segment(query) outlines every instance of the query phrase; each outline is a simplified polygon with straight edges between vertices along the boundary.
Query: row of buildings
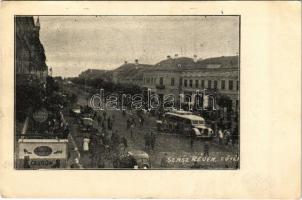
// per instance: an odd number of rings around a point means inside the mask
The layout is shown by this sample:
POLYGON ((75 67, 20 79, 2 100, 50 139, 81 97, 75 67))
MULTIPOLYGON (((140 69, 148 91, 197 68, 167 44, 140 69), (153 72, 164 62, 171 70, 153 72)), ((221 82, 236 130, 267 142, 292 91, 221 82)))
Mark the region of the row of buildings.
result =
POLYGON ((18 82, 19 84, 23 80, 33 79, 37 79, 45 82, 48 75, 48 67, 46 64, 46 58, 43 46, 39 38, 40 26, 39 18, 35 19, 31 16, 21 16, 19 17, 15 17, 15 70, 18 82))
POLYGON ((196 57, 192 58, 184 57, 176 57, 167 56, 167 58, 154 65, 145 65, 139 64, 137 60, 133 63, 126 63, 124 64, 113 72, 113 81, 116 83, 126 83, 139 85, 146 89, 151 89, 151 91, 159 95, 161 99, 164 95, 171 94, 178 98, 180 94, 192 94, 196 92, 196 90, 222 94, 230 98, 233 110, 239 110, 239 88, 240 84, 239 79, 239 56, 226 56, 197 60, 196 57))

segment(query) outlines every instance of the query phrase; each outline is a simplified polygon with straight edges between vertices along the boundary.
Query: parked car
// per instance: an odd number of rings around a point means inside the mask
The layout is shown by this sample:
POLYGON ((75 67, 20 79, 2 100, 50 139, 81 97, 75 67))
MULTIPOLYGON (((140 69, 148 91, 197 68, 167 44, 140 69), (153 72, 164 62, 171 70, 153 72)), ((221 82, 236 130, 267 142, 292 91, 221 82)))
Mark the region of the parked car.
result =
POLYGON ((113 164, 114 168, 123 168, 142 169, 146 169, 151 168, 151 164, 149 156, 146 152, 139 150, 131 150, 124 154, 122 154, 118 156, 114 159, 113 164))

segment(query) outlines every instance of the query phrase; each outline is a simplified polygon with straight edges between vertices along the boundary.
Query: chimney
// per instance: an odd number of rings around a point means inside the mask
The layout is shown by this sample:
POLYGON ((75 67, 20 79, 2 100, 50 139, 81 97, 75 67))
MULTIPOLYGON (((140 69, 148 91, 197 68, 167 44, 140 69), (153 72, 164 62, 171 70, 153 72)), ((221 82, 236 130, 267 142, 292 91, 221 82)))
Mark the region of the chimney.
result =
POLYGON ((194 57, 194 62, 197 62, 197 55, 192 56, 194 57))
POLYGON ((135 64, 138 65, 138 59, 135 59, 135 64))

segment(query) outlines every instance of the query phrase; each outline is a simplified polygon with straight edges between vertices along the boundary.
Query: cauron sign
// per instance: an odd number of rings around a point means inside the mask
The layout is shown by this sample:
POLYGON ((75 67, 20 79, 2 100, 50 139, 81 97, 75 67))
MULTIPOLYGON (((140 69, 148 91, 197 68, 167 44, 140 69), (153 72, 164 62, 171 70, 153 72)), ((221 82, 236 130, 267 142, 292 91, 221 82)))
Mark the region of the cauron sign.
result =
POLYGON ((48 113, 46 109, 44 108, 41 109, 33 113, 33 119, 36 121, 41 123, 46 121, 48 117, 48 113))
POLYGON ((50 147, 46 146, 38 146, 40 147, 36 147, 34 150, 34 153, 39 156, 47 156, 51 154, 52 153, 52 149, 50 147))

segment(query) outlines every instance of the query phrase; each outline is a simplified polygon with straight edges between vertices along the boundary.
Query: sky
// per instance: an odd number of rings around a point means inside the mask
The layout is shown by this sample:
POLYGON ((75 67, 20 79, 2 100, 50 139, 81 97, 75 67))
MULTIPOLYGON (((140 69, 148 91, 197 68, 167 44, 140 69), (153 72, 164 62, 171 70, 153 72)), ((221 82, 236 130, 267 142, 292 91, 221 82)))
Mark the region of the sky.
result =
POLYGON ((237 55, 239 51, 239 17, 235 16, 126 16, 40 16, 40 39, 44 47, 48 66, 52 68, 53 72, 53 76, 58 76, 67 77, 76 76, 86 69, 114 69, 120 66, 126 61, 133 63, 135 59, 144 64, 154 64, 164 59, 169 55, 173 57, 176 53, 180 58, 181 56, 192 57, 196 54, 198 58, 207 58, 212 57, 237 55))

